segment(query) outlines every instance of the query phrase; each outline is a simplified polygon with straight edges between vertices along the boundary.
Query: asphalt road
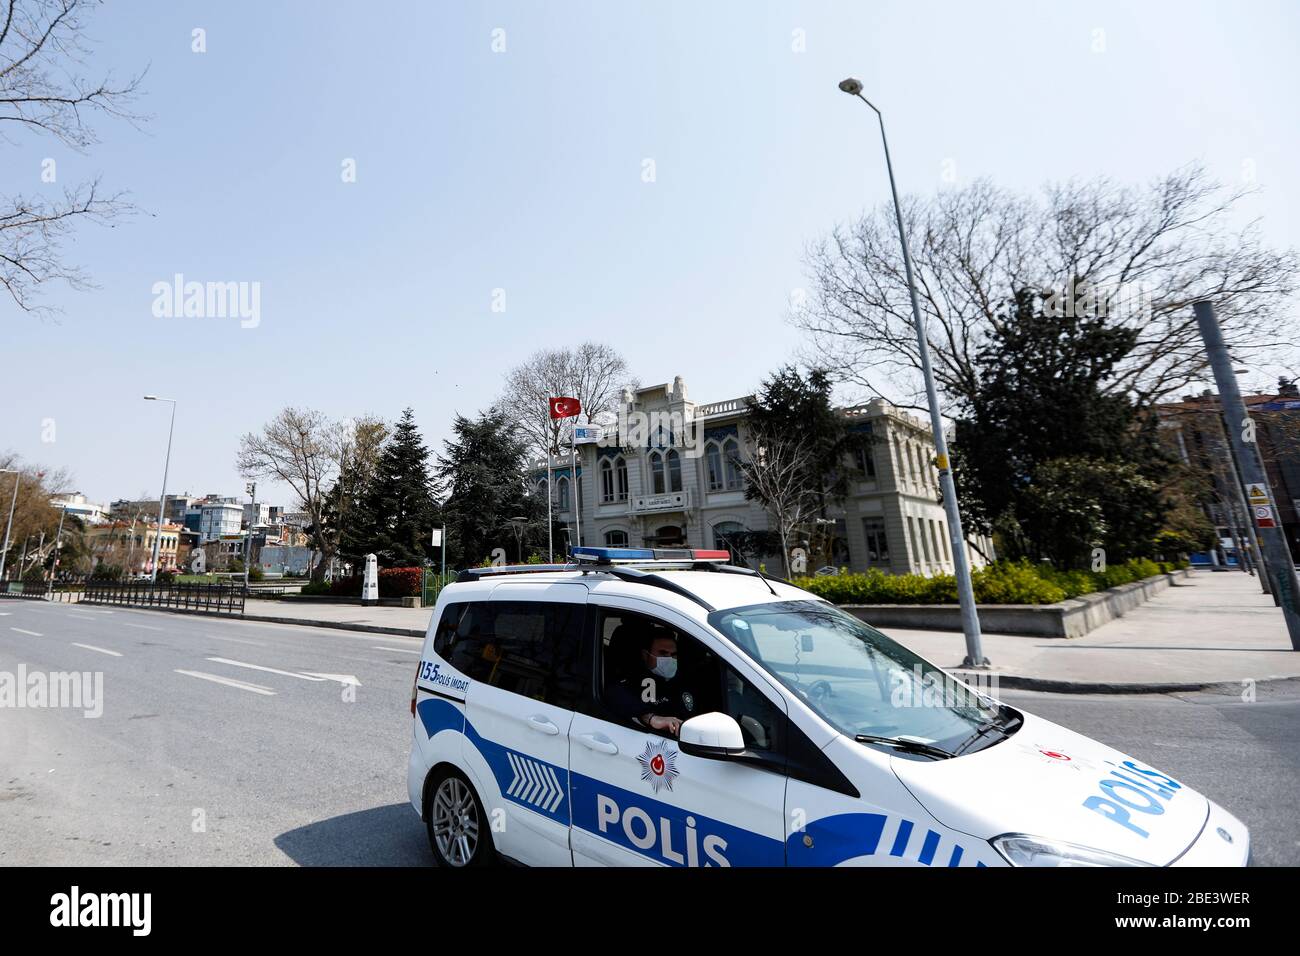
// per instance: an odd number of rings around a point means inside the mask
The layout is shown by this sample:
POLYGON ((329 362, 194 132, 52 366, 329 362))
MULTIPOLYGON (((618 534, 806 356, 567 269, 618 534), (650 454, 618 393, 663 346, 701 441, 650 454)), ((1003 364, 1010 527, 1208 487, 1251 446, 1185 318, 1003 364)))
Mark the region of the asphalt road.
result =
MULTIPOLYGON (((404 778, 411 728, 408 698, 419 646, 417 639, 153 612, 0 600, 0 670, 102 672, 103 715, 93 719, 74 709, 0 709, 0 865, 431 865, 423 828, 407 801, 404 778)), ((1300 865, 1300 751, 1293 745, 1300 727, 1300 690, 1262 687, 1255 702, 1215 695, 1093 697, 1006 692, 1003 699, 1117 747, 1173 774, 1227 807, 1250 826, 1258 865, 1300 865)))

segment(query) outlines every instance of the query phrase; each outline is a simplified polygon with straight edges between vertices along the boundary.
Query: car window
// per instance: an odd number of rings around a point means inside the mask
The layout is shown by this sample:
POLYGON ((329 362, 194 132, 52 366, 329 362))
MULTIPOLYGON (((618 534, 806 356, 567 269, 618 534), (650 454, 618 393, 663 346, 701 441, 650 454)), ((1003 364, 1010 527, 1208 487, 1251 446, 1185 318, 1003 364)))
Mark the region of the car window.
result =
POLYGON ((580 672, 581 628, 585 613, 585 604, 512 601, 478 601, 447 605, 435 633, 434 652, 473 680, 569 709, 575 708, 583 683, 580 672))
POLYGON ((724 712, 735 718, 741 729, 747 749, 763 755, 773 755, 785 753, 786 714, 754 685, 728 665, 724 670, 725 698, 724 712))
POLYGON ((642 712, 650 710, 684 720, 710 712, 725 712, 739 723, 748 749, 767 756, 784 752, 786 716, 782 708, 697 639, 661 620, 621 610, 602 609, 597 616, 601 685, 599 689, 604 718, 642 729, 646 729, 625 705, 629 694, 642 712), (677 674, 672 682, 662 682, 648 671, 641 651, 654 636, 672 636, 677 648, 677 674), (642 695, 647 681, 655 684, 653 693, 642 695), (658 707, 645 699, 652 696, 658 707))
POLYGON ((634 612, 601 608, 596 619, 599 653, 597 696, 600 705, 598 716, 642 730, 648 729, 640 722, 640 716, 651 712, 684 720, 700 714, 720 710, 723 700, 719 659, 700 642, 664 621, 634 612), (670 638, 676 645, 677 671, 670 680, 647 669, 642 652, 653 638, 670 638))

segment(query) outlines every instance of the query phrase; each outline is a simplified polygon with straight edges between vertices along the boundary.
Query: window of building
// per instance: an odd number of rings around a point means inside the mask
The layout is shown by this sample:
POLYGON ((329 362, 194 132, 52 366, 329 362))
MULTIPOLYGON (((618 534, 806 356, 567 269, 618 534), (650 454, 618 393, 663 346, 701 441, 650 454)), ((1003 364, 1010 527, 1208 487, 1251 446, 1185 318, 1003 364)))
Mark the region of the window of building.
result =
POLYGON ((940 558, 941 552, 939 543, 940 537, 938 529, 938 522, 932 519, 929 523, 934 554, 936 561, 943 560, 940 558))
POLYGON ((743 474, 739 465, 740 450, 738 441, 733 437, 729 437, 722 443, 722 456, 726 490, 739 490, 743 484, 743 474))
POLYGON ((866 549, 866 558, 869 565, 889 563, 889 550, 883 518, 863 518, 862 522, 866 549))
POLYGON ((602 503, 611 503, 615 501, 615 484, 613 464, 610 459, 603 459, 599 465, 600 499, 602 503))
POLYGON ((649 462, 651 477, 652 494, 665 494, 666 486, 664 458, 662 452, 652 451, 649 456, 649 462))
POLYGON ((681 455, 675 450, 669 450, 665 456, 669 492, 680 492, 682 487, 681 455))
POLYGON ((706 443, 705 452, 706 474, 708 490, 712 492, 722 490, 724 486, 724 480, 722 466, 722 456, 720 447, 714 440, 706 443))
POLYGON ((570 510, 570 485, 567 477, 561 477, 556 482, 556 509, 562 512, 570 510))
POLYGON ((908 516, 907 521, 908 533, 911 543, 913 561, 919 562, 921 555, 921 550, 918 541, 915 520, 912 516, 908 516))
POLYGON ((604 538, 606 547, 626 547, 628 544, 628 533, 623 530, 611 530, 604 533, 604 538))
POLYGON ((624 457, 620 455, 615 458, 614 463, 614 468, 615 490, 616 500, 621 502, 628 500, 628 476, 627 463, 624 457))
POLYGON ((874 450, 871 444, 867 444, 858 450, 857 455, 857 464, 860 471, 868 478, 875 478, 877 474, 874 457, 874 450))
POLYGON ((737 545, 738 536, 744 532, 744 528, 739 522, 731 521, 721 521, 712 527, 713 547, 720 550, 724 549, 732 552, 734 558, 739 556, 739 549, 737 545))

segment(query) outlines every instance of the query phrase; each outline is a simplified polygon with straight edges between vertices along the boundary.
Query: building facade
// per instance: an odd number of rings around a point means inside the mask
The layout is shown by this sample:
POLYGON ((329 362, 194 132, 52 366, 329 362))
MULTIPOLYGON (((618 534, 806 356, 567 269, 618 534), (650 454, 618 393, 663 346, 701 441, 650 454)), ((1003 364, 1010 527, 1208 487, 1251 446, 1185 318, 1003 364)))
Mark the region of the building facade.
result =
MULTIPOLYGON (((119 566, 127 576, 136 576, 149 573, 153 570, 153 549, 158 527, 157 523, 144 521, 128 522, 116 521, 87 527, 85 534, 86 542, 90 552, 92 569, 103 566, 119 566)), ((159 570, 173 570, 177 568, 178 549, 182 528, 178 525, 165 523, 162 527, 158 564, 159 570)))
MULTIPOLYGON (((784 568, 780 554, 754 554, 738 544, 775 529, 775 523, 761 503, 747 499, 744 475, 733 459, 748 457, 747 398, 704 404, 691 402, 680 376, 671 383, 622 393, 617 424, 603 431, 619 436, 578 442, 576 482, 568 456, 552 461, 552 502, 556 521, 566 527, 568 540, 556 543, 557 552, 573 541, 590 545, 729 549, 747 564, 764 563, 772 572, 784 568)), ((825 527, 833 567, 860 571, 875 567, 890 573, 944 574, 953 572, 951 548, 939 492, 930 430, 922 421, 881 399, 841 411, 853 429, 870 433, 873 440, 856 462, 845 462, 852 475, 847 500, 829 510, 825 527)), ((990 541, 972 538, 967 550, 973 566, 982 566, 993 555, 990 541)), ((546 468, 540 462, 532 474, 544 494, 546 468)))
MULTIPOLYGON (((1234 555, 1238 546, 1247 547, 1253 523, 1231 456, 1218 394, 1208 391, 1156 406, 1162 427, 1171 437, 1174 448, 1183 462, 1207 474, 1211 492, 1202 504, 1209 519, 1216 526, 1223 555, 1234 555)), ((1300 562, 1300 390, 1293 379, 1282 378, 1275 393, 1242 396, 1252 420, 1254 442, 1263 463, 1280 526, 1294 560, 1300 562)))
POLYGON ((87 525, 100 524, 108 520, 110 516, 109 509, 97 503, 88 501, 80 491, 51 496, 50 501, 52 506, 64 511, 67 515, 77 517, 87 525))

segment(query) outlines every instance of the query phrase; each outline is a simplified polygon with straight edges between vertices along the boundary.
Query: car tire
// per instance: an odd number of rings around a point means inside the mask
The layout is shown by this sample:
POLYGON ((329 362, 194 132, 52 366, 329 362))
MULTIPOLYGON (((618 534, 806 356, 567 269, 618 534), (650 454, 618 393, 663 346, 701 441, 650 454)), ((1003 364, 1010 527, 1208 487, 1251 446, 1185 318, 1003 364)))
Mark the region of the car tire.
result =
POLYGON ((466 777, 458 771, 445 767, 436 772, 430 785, 428 806, 426 814, 426 828, 431 849, 438 865, 446 868, 459 869, 489 865, 496 860, 489 821, 480 800, 466 777))

